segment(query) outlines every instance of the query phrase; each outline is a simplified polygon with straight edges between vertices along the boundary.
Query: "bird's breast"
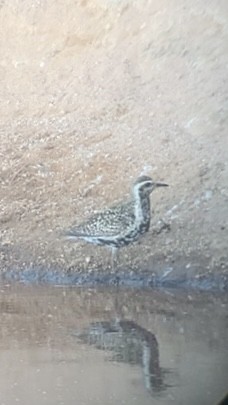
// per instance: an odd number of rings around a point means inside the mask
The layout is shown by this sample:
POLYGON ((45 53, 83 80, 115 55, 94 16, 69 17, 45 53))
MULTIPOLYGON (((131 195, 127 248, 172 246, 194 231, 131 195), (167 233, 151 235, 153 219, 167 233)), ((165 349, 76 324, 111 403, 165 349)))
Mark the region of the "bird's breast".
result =
POLYGON ((136 228, 138 228, 139 233, 143 234, 149 230, 150 222, 150 202, 149 197, 147 198, 139 197, 135 202, 135 222, 136 228))

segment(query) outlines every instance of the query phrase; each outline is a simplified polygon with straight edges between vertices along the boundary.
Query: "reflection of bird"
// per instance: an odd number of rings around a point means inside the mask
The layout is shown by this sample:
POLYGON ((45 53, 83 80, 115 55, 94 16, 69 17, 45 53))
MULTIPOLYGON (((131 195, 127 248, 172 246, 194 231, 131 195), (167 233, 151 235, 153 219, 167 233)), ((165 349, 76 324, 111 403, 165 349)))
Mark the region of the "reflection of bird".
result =
POLYGON ((80 239, 98 245, 105 245, 112 248, 112 267, 114 267, 114 253, 116 249, 132 243, 149 230, 150 222, 150 194, 156 187, 167 186, 167 184, 154 182, 149 176, 140 176, 133 185, 131 199, 109 208, 102 212, 96 214, 80 225, 74 226, 64 234, 68 240, 76 240, 80 239))
POLYGON ((160 367, 158 342, 154 334, 143 328, 133 321, 127 320, 114 320, 109 322, 108 321, 92 323, 87 329, 77 335, 80 340, 91 345, 95 345, 99 349, 112 351, 114 354, 112 357, 113 361, 117 361, 132 364, 140 364, 142 368, 143 372, 145 387, 151 392, 160 392, 166 389, 166 385, 163 380, 164 370, 160 367))

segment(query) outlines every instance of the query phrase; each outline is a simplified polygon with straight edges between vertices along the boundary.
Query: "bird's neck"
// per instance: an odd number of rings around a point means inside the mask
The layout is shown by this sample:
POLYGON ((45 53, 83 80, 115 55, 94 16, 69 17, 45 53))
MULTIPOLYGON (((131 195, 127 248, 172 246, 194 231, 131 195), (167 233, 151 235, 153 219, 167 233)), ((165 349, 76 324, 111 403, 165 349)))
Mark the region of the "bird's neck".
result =
POLYGON ((134 192, 134 206, 136 223, 139 225, 144 222, 150 221, 150 199, 149 195, 146 195, 142 193, 138 192, 134 192))

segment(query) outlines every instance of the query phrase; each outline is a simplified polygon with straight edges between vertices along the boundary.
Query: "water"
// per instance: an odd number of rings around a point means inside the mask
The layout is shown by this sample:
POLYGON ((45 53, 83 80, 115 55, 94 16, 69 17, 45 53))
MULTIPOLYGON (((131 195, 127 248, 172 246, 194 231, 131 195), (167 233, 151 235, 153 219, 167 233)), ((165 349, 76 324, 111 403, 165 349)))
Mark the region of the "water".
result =
POLYGON ((0 298, 0 357, 1 361, 0 374, 0 405, 10 405, 20 403, 24 405, 48 404, 87 405, 137 404, 141 405, 158 404, 192 404, 205 405, 215 404, 225 393, 227 389, 228 362, 227 297, 223 295, 183 292, 127 289, 111 290, 50 287, 16 285, 2 286, 0 298))

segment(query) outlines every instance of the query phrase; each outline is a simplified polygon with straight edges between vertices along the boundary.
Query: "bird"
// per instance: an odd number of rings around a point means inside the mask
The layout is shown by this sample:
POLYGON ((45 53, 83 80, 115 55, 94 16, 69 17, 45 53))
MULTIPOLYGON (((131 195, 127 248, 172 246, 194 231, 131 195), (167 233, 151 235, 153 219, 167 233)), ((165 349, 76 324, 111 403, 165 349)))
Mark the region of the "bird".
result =
POLYGON ((112 250, 112 270, 114 270, 115 260, 117 249, 129 245, 136 241, 149 230, 151 217, 150 206, 150 195, 156 188, 169 186, 167 185, 169 184, 153 181, 151 177, 144 175, 142 175, 133 183, 131 197, 128 199, 110 207, 91 216, 84 222, 78 225, 71 226, 64 234, 66 239, 73 241, 83 240, 89 243, 110 247, 112 250))

